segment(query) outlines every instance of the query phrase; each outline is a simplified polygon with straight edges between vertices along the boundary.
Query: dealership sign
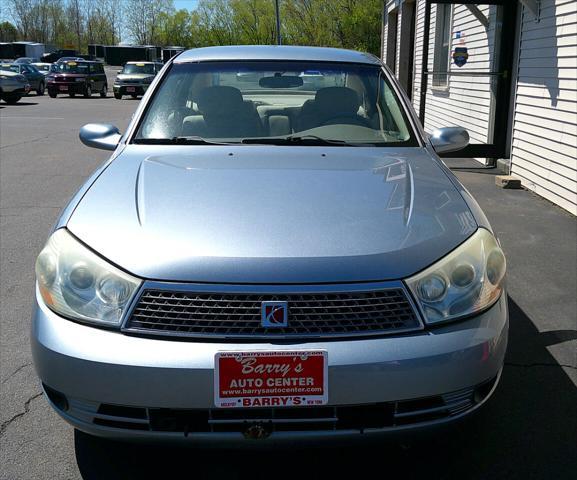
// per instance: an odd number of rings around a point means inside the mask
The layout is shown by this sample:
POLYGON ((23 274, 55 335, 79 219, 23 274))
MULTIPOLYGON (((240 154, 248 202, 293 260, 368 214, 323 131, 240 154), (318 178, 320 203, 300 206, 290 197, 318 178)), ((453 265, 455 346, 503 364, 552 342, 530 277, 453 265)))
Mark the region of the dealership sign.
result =
POLYGON ((282 407, 322 405, 328 403, 328 363, 326 351, 263 351, 259 352, 218 352, 215 357, 215 373, 214 392, 216 408, 282 407))

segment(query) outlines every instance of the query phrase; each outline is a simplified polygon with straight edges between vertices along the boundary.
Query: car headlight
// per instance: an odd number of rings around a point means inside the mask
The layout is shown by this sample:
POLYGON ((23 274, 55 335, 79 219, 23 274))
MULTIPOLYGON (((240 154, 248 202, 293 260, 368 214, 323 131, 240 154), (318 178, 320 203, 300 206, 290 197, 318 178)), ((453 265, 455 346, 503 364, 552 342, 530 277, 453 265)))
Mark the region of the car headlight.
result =
POLYGON ((495 303, 500 296, 503 289, 506 267, 505 257, 496 239, 487 229, 479 228, 475 234, 452 252, 436 263, 422 272, 405 281, 420 305, 427 324, 435 324, 460 318, 485 309, 495 303))
POLYGON ((45 304, 53 311, 66 317, 99 325, 118 326, 131 299, 141 284, 140 280, 120 270, 107 262, 84 246, 65 229, 58 229, 50 238, 36 260, 36 274, 39 291, 45 304))

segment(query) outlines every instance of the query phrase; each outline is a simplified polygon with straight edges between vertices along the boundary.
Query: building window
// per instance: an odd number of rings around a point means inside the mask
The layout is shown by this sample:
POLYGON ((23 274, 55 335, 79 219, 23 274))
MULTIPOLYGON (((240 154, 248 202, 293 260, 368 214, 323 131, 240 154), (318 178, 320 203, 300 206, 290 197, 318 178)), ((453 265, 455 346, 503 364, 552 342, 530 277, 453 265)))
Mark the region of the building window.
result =
MULTIPOLYGON (((451 35, 452 5, 448 4, 437 4, 435 34, 434 59, 434 63, 433 68, 434 72, 447 72, 450 64, 449 60, 451 44, 451 35)), ((446 87, 448 84, 448 75, 441 73, 435 73, 433 76, 433 87, 446 87)))

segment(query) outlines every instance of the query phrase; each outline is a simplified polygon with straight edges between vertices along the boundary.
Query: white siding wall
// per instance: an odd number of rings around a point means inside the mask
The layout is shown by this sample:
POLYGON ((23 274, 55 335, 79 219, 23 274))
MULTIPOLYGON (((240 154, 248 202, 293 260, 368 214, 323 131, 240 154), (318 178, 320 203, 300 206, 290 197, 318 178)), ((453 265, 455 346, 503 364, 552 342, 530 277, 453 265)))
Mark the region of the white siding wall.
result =
MULTIPOLYGON (((511 173, 522 178, 523 185, 577 215, 577 0, 541 0, 540 22, 536 22, 532 14, 522 7, 520 44, 510 46, 519 50, 518 78, 514 87, 515 97, 511 146, 511 173)), ((491 89, 490 77, 466 76, 451 76, 446 90, 432 88, 432 76, 430 76, 427 91, 425 130, 429 131, 438 126, 460 125, 468 129, 473 143, 486 143, 490 127, 491 89)), ((468 69, 487 71, 493 70, 492 61, 496 7, 478 6, 489 20, 489 29, 484 28, 465 5, 456 5, 453 14, 451 51, 461 43, 455 37, 457 31, 464 32, 469 55, 469 62, 463 68, 456 67, 451 60, 450 69, 464 72, 468 69)), ((417 0, 415 35, 413 105, 419 112, 423 45, 425 1, 417 0)), ((431 6, 428 70, 433 70, 435 35, 436 5, 431 6)), ((388 11, 397 3, 392 0, 387 0, 388 11)), ((384 42, 388 38, 385 29, 384 42)), ((397 52, 397 63, 401 60, 397 52)), ((399 31, 402 22, 399 17, 399 31)))
POLYGON ((522 178, 523 185, 577 215, 577 2, 573 0, 541 0, 540 22, 536 23, 531 13, 524 9, 522 15, 517 88, 514 117, 512 147, 512 174, 522 178))
MULTIPOLYGON (((471 137, 471 143, 487 143, 489 131, 489 114, 491 106, 491 76, 448 76, 448 84, 446 88, 432 87, 432 76, 429 76, 425 122, 425 130, 429 132, 437 127, 457 125, 467 129, 471 137)), ((464 5, 454 5, 451 30, 452 34, 451 51, 457 46, 468 47, 469 59, 465 66, 457 67, 450 58, 449 70, 464 72, 468 70, 488 72, 492 70, 492 49, 495 33, 495 7, 479 6, 480 11, 489 19, 489 26, 487 30, 464 5), (460 39, 456 39, 456 32, 461 32, 464 37, 464 44, 460 44, 460 39)), ((417 111, 420 104, 420 85, 424 22, 424 1, 420 0, 417 12, 414 104, 417 111)), ((432 4, 431 12, 428 69, 432 72, 435 53, 435 41, 436 5, 432 4)))

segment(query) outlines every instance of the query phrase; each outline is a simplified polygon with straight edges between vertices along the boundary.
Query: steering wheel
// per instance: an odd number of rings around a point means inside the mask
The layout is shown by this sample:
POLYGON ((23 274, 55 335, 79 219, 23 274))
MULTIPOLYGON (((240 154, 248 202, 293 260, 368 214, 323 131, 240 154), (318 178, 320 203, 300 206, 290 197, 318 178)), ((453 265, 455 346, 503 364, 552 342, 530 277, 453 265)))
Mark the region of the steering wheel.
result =
POLYGON ((342 123, 346 124, 357 125, 366 127, 370 127, 369 121, 361 117, 356 114, 346 114, 342 113, 344 114, 339 114, 331 117, 323 121, 319 126, 325 126, 325 125, 342 123), (337 120, 345 120, 344 122, 337 120))

